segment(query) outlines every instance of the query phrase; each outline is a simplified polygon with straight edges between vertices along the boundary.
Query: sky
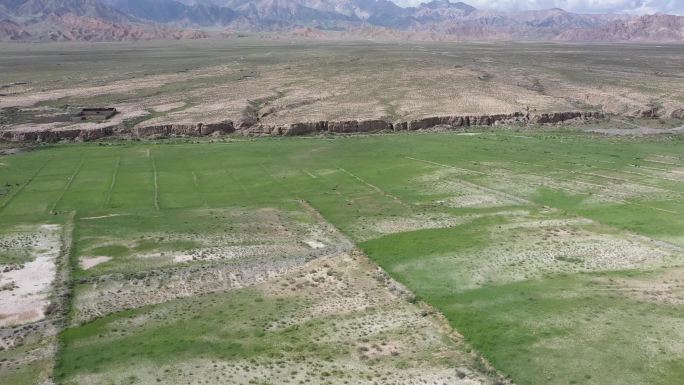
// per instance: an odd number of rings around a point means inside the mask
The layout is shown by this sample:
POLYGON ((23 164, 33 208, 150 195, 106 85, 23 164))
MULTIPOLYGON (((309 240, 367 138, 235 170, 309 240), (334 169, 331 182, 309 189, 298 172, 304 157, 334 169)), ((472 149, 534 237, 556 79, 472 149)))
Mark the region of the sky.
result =
MULTIPOLYGON (((490 9, 508 11, 536 9, 561 8, 567 11, 585 13, 618 13, 641 14, 650 14, 659 12, 673 14, 684 15, 684 0, 460 0, 479 9, 490 9)), ((391 0, 402 6, 413 6, 430 0, 391 0)), ((459 0, 450 0, 456 2, 459 0)))

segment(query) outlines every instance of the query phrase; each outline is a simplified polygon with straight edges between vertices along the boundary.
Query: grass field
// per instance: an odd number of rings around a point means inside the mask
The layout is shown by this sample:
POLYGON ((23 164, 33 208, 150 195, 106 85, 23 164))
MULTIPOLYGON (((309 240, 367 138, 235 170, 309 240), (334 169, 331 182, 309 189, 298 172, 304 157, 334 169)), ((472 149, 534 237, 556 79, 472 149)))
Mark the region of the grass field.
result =
MULTIPOLYGON (((17 234, 48 223, 65 228, 71 293, 66 324, 55 348, 57 383, 307 383, 492 383, 498 376, 476 353, 516 384, 672 384, 684 376, 684 287, 684 139, 680 136, 641 138, 605 137, 572 130, 518 132, 502 129, 468 134, 449 133, 247 140, 132 142, 55 145, 0 158, 0 237, 8 246, 0 255, 0 265, 29 262, 32 254, 18 252, 17 234), (449 336, 420 301, 414 305, 413 295, 438 310, 463 338, 449 336), (373 263, 409 289, 411 294, 391 283, 373 263), (371 258, 365 261, 350 241, 371 258)), ((44 357, 12 347, 1 352, 0 379, 31 384, 26 364, 50 366, 44 357)))

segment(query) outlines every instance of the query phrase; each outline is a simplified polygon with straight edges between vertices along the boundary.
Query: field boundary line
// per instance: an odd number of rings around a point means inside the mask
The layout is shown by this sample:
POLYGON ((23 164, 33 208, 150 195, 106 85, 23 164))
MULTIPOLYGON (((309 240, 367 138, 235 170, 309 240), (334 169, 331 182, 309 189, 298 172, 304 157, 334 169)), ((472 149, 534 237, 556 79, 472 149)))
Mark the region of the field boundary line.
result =
MULTIPOLYGON (((483 186, 470 181, 465 180, 461 178, 455 178, 460 182, 473 188, 506 198, 520 204, 535 204, 535 203, 521 197, 502 191, 483 186)), ((427 163, 443 167, 450 168, 472 172, 487 176, 491 176, 489 174, 473 170, 465 169, 454 166, 411 157, 406 157, 406 158, 427 163)))
MULTIPOLYGON (((497 193, 517 200, 521 200, 525 202, 533 203, 517 196, 479 185, 459 178, 463 183, 472 185, 474 187, 479 188, 492 193, 497 193)), ((635 205, 654 210, 676 215, 680 213, 668 210, 631 201, 624 200, 611 196, 614 199, 618 202, 629 205, 635 205)), ((594 175, 570 170, 565 170, 554 168, 555 169, 571 173, 569 174, 586 175, 600 177, 604 177, 608 179, 614 179, 621 180, 617 178, 606 177, 599 174, 594 175)), ((447 165, 415 158, 407 157, 407 158, 450 168, 454 168, 458 169, 458 167, 447 165)), ((531 173, 525 173, 527 174, 549 179, 554 180, 560 180, 557 178, 550 177, 531 173)), ((514 172, 513 170, 507 169, 499 166, 499 167, 508 171, 514 172)), ((608 187, 606 186, 598 185, 604 189, 608 187)), ((584 182, 586 184, 595 185, 591 183, 584 182)), ((639 183, 634 181, 629 181, 633 183, 639 183)), ((574 182, 581 182, 583 181, 575 181, 574 182)), ((574 181, 567 181, 568 182, 572 182, 574 181)))
POLYGON ((154 157, 151 153, 150 149, 147 149, 147 155, 151 160, 153 170, 154 188, 154 205, 156 210, 158 211, 160 210, 158 184, 158 174, 154 157))
MULTIPOLYGON (((678 194, 682 193, 679 191, 656 185, 638 180, 608 176, 599 173, 587 172, 565 169, 557 167, 550 167, 554 170, 574 174, 616 180, 622 182, 631 183, 644 186, 671 192, 678 194)), ((653 178, 671 181, 672 182, 677 182, 681 183, 682 181, 667 178, 659 176, 639 173, 633 171, 614 169, 604 167, 600 167, 591 165, 586 165, 601 172, 600 170, 612 172, 636 175, 642 178, 653 178)), ((538 168, 549 168, 538 164, 518 161, 511 161, 509 162, 520 164, 537 167, 538 168)), ((605 188, 607 188, 607 186, 585 182, 583 183, 591 184, 605 188)), ((529 172, 525 173, 538 176, 540 175, 529 172)), ((498 166, 498 167, 502 168, 504 167, 498 166)), ((514 170, 506 169, 510 171, 514 170)), ((557 180, 557 178, 551 178, 557 180)), ((582 182, 575 180, 576 181, 582 183, 582 182)))
POLYGON ((116 162, 114 171, 113 172, 112 178, 106 199, 104 207, 107 208, 109 207, 114 187, 115 187, 116 180, 121 161, 121 155, 119 155, 116 162))
POLYGON ((672 214, 676 215, 680 213, 669 210, 656 207, 635 202, 625 201, 623 199, 622 203, 630 204, 647 208, 655 210, 672 214))
MULTIPOLYGON (((630 180, 601 175, 602 174, 589 173, 570 171, 571 174, 583 175, 588 176, 600 177, 605 179, 616 180, 623 182, 639 184, 649 187, 663 190, 673 192, 677 194, 681 194, 681 193, 657 186, 646 184, 636 181, 630 181, 630 180)), ((614 199, 618 202, 629 205, 634 205, 676 215, 680 213, 673 211, 652 206, 632 201, 628 201, 608 194, 605 194, 614 199)), ((601 188, 605 190, 608 189, 608 186, 602 186, 601 188)), ((579 182, 576 179, 575 182, 579 182)))
POLYGON ((374 190, 384 196, 389 198, 393 200, 399 204, 408 206, 408 204, 404 202, 399 198, 390 193, 389 193, 382 189, 368 182, 362 178, 354 174, 343 168, 339 167, 338 169, 346 174, 350 176, 374 190))
POLYGON ((346 244, 343 244, 341 249, 336 250, 336 253, 343 252, 350 252, 358 247, 356 245, 349 236, 323 216, 318 209, 313 206, 310 202, 297 196, 296 200, 305 212, 310 216, 317 221, 319 226, 328 228, 328 230, 332 230, 335 235, 340 238, 346 244))
MULTIPOLYGON (((660 176, 653 174, 647 174, 641 173, 634 171, 623 170, 594 167, 600 170, 610 171, 614 172, 623 173, 640 176, 642 178, 653 178, 661 180, 665 180, 670 182, 679 183, 683 183, 684 180, 673 179, 664 176, 660 176)), ((640 183, 646 186, 663 189, 674 192, 680 192, 678 191, 669 189, 659 186, 639 181, 635 183, 640 183)), ((633 169, 641 169, 639 168, 649 169, 649 167, 640 166, 633 169)), ((657 170, 664 172, 670 172, 665 170, 657 170)))
POLYGON ((196 189, 197 188, 199 187, 198 184, 197 176, 194 170, 192 170, 191 173, 193 177, 193 183, 196 189))
POLYGON ((199 184, 197 175, 194 170, 190 170, 193 178, 193 182, 195 189, 196 193, 201 196, 205 207, 208 208, 210 207, 204 195, 201 191, 199 184))
POLYGON ((74 301, 73 293, 74 289, 70 283, 73 271, 78 268, 78 264, 76 260, 75 249, 76 228, 78 219, 78 214, 75 209, 66 215, 60 238, 60 252, 55 264, 56 272, 51 291, 52 300, 58 310, 51 315, 47 315, 43 321, 54 324, 57 329, 58 333, 50 338, 53 340, 50 343, 53 347, 51 354, 53 361, 50 365, 49 369, 51 376, 54 376, 56 360, 58 356, 62 353, 63 345, 62 335, 59 333, 67 328, 72 314, 70 311, 74 301))
MULTIPOLYGON (((326 189, 330 189, 336 193, 340 198, 349 203, 354 202, 355 199, 351 199, 344 194, 343 194, 339 191, 338 191, 336 187, 331 189, 329 185, 325 183, 326 179, 325 177, 318 178, 318 177, 314 179, 317 183, 326 189)), ((307 171, 302 169, 302 171, 308 173, 307 171)))
POLYGON ((271 173, 264 165, 260 163, 259 166, 265 174, 269 176, 273 181, 279 184, 282 182, 280 181, 273 175, 271 173))
MULTIPOLYGON (((523 173, 526 174, 536 176, 541 178, 548 179, 555 181, 583 184, 596 187, 604 191, 607 196, 615 200, 616 202, 628 205, 633 205, 677 215, 680 213, 660 208, 622 199, 605 192, 609 187, 604 185, 575 179, 570 180, 551 177, 530 172, 523 173)), ((603 177, 602 174, 591 174, 575 171, 561 169, 554 167, 555 170, 567 172, 571 175, 603 177)), ((642 183, 642 185, 654 188, 659 188, 663 190, 678 193, 678 192, 663 188, 642 183)), ((573 191, 582 195, 582 193, 563 186, 563 190, 573 191)), ((516 171, 499 166, 497 167, 512 172, 516 171)), ((625 180, 625 181, 638 184, 641 182, 625 180)), ((616 179, 618 178, 604 177, 607 179, 616 179)), ((541 167, 541 166, 534 164, 528 164, 534 166, 541 167)), ((540 184, 536 184, 539 186, 544 186, 540 184)))
POLYGON ((405 158, 434 165, 437 165, 443 167, 450 168, 467 172, 472 173, 470 172, 482 175, 489 175, 486 173, 478 171, 462 168, 456 166, 444 164, 428 160, 417 158, 406 156, 405 157, 405 158))
POLYGON ((73 182, 76 178, 82 167, 85 162, 85 161, 84 157, 81 157, 79 164, 73 174, 69 177, 68 181, 57 200, 54 203, 51 208, 49 212, 52 214, 54 213, 57 206, 71 186, 73 182))
POLYGON ((30 184, 47 165, 51 161, 53 157, 49 157, 43 165, 38 168, 35 173, 30 176, 28 180, 24 183, 0 204, 0 212, 2 212, 6 206, 8 206, 11 201, 20 193, 24 190, 24 188, 30 184))
POLYGON ((684 164, 673 163, 661 161, 650 159, 642 159, 642 161, 669 165, 680 167, 684 167, 684 164))
POLYGON ((226 172, 233 181, 235 183, 244 191, 242 192, 248 193, 248 189, 244 186, 242 182, 240 182, 237 178, 232 172, 226 171, 226 172))
POLYGON ((659 168, 650 166, 643 165, 639 165, 638 168, 642 168, 644 169, 660 171, 667 172, 674 172, 679 174, 680 172, 659 168))
POLYGON ((656 157, 660 158, 673 160, 672 159, 679 161, 684 161, 684 157, 671 155, 665 155, 659 154, 655 153, 657 154, 652 154, 650 155, 656 157))

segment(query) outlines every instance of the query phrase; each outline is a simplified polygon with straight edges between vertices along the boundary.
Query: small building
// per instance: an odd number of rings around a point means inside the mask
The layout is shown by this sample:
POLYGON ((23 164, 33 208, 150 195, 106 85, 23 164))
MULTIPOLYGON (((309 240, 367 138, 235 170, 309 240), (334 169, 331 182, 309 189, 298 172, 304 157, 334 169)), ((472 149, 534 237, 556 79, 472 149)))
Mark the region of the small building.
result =
POLYGON ((83 108, 79 113, 74 116, 73 121, 101 121, 106 120, 114 116, 118 112, 116 108, 83 108))

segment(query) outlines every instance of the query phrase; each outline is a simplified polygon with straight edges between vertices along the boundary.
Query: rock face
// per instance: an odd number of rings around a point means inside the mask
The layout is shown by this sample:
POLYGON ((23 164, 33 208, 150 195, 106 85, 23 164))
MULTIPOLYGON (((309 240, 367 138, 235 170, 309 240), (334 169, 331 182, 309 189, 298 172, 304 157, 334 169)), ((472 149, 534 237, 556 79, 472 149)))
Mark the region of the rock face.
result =
POLYGON ((604 112, 562 112, 530 116, 520 112, 511 114, 505 114, 474 116, 446 116, 430 117, 404 122, 390 123, 384 120, 344 121, 324 121, 295 123, 288 126, 264 125, 256 125, 240 131, 243 135, 252 136, 289 136, 306 135, 320 133, 354 133, 398 131, 413 131, 432 128, 439 126, 453 127, 490 126, 505 123, 536 124, 551 124, 574 120, 604 119, 604 112))
MULTIPOLYGON (((119 125, 106 126, 108 127, 95 128, 53 129, 28 129, 0 131, 0 140, 10 142, 56 142, 64 140, 69 141, 90 141, 123 134, 128 134, 129 132, 119 125)), ((205 124, 200 123, 196 124, 177 124, 161 125, 138 127, 133 129, 131 133, 138 137, 190 136, 195 137, 214 135, 218 133, 225 134, 236 132, 231 120, 217 123, 205 124)))
POLYGON ((10 20, 5 19, 0 21, 0 41, 8 41, 23 40, 27 39, 31 36, 22 26, 17 23, 10 20))
POLYGON ((570 29, 560 34, 555 38, 559 40, 582 41, 618 41, 641 42, 682 42, 684 39, 684 17, 680 16, 661 14, 647 15, 620 20, 615 21, 598 28, 588 28, 570 29))
POLYGON ((136 136, 141 137, 178 136, 192 136, 196 137, 212 135, 216 132, 225 133, 229 133, 236 132, 232 121, 225 121, 225 122, 206 124, 201 123, 193 124, 176 124, 160 125, 136 127, 133 132, 136 136))
POLYGON ((670 117, 676 119, 684 119, 684 109, 677 109, 672 112, 670 117))
POLYGON ((297 123, 291 125, 284 130, 280 127, 276 127, 269 132, 272 133, 276 133, 280 135, 290 136, 303 135, 311 133, 324 132, 328 130, 328 122, 324 121, 319 122, 297 123))
POLYGON ((425 129, 441 125, 454 127, 471 126, 489 126, 497 123, 498 122, 520 122, 525 116, 521 113, 515 113, 513 114, 485 115, 483 116, 455 116, 431 117, 418 120, 414 120, 406 123, 398 123, 401 129, 416 130, 425 129))
MULTIPOLYGON (((237 129, 243 136, 297 136, 323 133, 336 134, 412 131, 428 129, 439 126, 449 128, 479 126, 489 126, 507 123, 514 124, 552 124, 575 120, 596 120, 605 118, 603 112, 563 112, 533 115, 518 112, 511 114, 505 114, 474 116, 448 116, 428 117, 416 120, 391 123, 381 119, 363 120, 300 122, 287 125, 270 125, 256 124, 249 126, 243 125, 237 129)), ((93 129, 27 130, 16 130, 0 131, 0 140, 14 142, 54 142, 62 140, 84 141, 95 140, 114 135, 131 134, 139 138, 178 136, 199 137, 233 133, 237 131, 231 120, 211 124, 195 123, 140 126, 128 131, 119 126, 113 126, 93 129)), ((684 109, 673 112, 672 117, 684 118, 684 109)))
POLYGON ((601 112, 559 112, 561 113, 542 114, 534 116, 530 118, 530 122, 537 124, 541 124, 558 123, 563 122, 568 120, 579 119, 587 120, 592 119, 603 119, 605 115, 601 112))
POLYGON ((85 129, 44 130, 13 130, 0 132, 0 139, 4 141, 13 142, 56 142, 64 140, 73 141, 84 141, 95 140, 114 135, 115 131, 114 127, 103 127, 105 128, 85 129))

